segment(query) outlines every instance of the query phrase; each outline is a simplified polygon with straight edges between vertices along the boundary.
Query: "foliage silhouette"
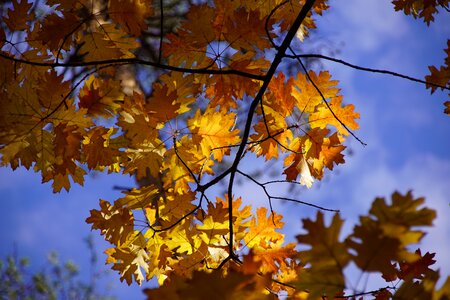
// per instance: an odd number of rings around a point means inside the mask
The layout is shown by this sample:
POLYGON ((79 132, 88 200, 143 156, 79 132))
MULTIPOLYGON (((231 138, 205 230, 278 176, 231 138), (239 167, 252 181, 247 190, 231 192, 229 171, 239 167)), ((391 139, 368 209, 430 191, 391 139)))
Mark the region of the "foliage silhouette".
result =
MULTIPOLYGON (((345 140, 350 137, 365 145, 356 134, 359 116, 353 104, 345 104, 336 80, 326 71, 308 70, 304 59, 325 59, 364 71, 387 74, 424 84, 434 92, 438 89, 449 91, 449 57, 440 68, 430 66, 430 74, 423 80, 390 71, 357 66, 339 59, 312 53, 297 53, 294 43, 308 43, 308 33, 316 27, 314 20, 329 8, 326 0, 274 1, 210 1, 198 4, 189 1, 147 2, 136 0, 27 2, 14 0, 2 16, 0 64, 4 72, 1 77, 0 128, 1 163, 14 169, 20 166, 40 172, 44 183, 51 180, 54 192, 70 189, 71 181, 82 185, 87 172, 94 170, 131 174, 145 184, 124 192, 124 196, 112 202, 100 199, 100 209, 92 209, 86 221, 113 245, 106 250, 107 260, 128 284, 156 277, 161 287, 144 291, 152 299, 204 299, 220 293, 225 297, 252 299, 273 298, 286 294, 293 299, 342 298, 371 295, 379 299, 444 299, 450 295, 450 279, 439 289, 434 287, 440 275, 429 268, 434 254, 411 251, 411 245, 419 242, 424 234, 420 227, 432 225, 435 211, 421 207, 424 199, 393 193, 391 201, 376 198, 370 211, 344 240, 339 240, 343 221, 336 210, 296 199, 270 194, 266 188, 271 182, 260 182, 241 168, 246 156, 252 154, 266 161, 283 161, 282 180, 310 187, 336 165, 344 163, 345 140), (317 218, 302 220, 306 233, 297 236, 297 243, 284 243, 282 216, 271 208, 274 199, 312 206, 318 209, 317 218), (387 282, 398 280, 401 284, 346 295, 348 288, 343 271, 351 262, 364 272, 379 272, 387 282), (266 194, 269 207, 251 207, 233 194, 237 177, 257 183, 266 194), (299 70, 292 76, 284 72, 282 66, 287 59, 296 64, 299 70), (214 195, 213 189, 219 182, 227 185, 226 195, 214 195), (329 226, 322 211, 336 211, 329 226), (144 86, 137 78, 143 74, 150 78, 144 86), (212 284, 210 289, 194 288, 203 286, 205 280, 212 284), (152 76, 146 67, 157 70, 152 76), (311 247, 300 251, 302 245, 311 247)), ((396 9, 431 22, 439 6, 448 9, 448 1, 393 1, 396 9)), ((450 113, 447 100, 445 113, 450 113)))

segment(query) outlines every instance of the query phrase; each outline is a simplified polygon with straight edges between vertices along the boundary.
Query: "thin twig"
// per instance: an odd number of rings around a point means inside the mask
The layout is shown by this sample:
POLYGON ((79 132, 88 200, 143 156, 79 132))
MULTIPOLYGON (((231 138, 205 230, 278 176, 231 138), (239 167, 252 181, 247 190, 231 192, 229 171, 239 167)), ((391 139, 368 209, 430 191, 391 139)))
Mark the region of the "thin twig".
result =
POLYGON ((333 116, 350 134, 360 143, 364 146, 368 145, 365 143, 352 132, 339 118, 334 112, 323 94, 319 88, 310 76, 305 66, 298 55, 297 55, 291 47, 289 47, 290 50, 294 55, 304 71, 306 76, 311 83, 314 87, 321 97, 326 106, 333 116))
POLYGON ((84 67, 89 66, 110 65, 126 65, 131 64, 148 65, 160 69, 183 73, 198 74, 209 74, 236 75, 252 79, 263 81, 266 77, 266 75, 258 75, 237 70, 231 69, 224 70, 222 69, 215 69, 203 68, 195 69, 185 68, 162 64, 137 58, 125 58, 78 62, 67 62, 63 63, 57 62, 40 62, 28 60, 12 57, 0 52, 0 57, 7 60, 13 61, 16 63, 21 63, 29 65, 51 68, 68 67, 84 67))
POLYGON ((341 64, 355 69, 368 72, 385 74, 397 77, 411 81, 420 83, 432 86, 443 89, 450 90, 450 87, 448 87, 437 84, 409 76, 405 75, 395 72, 387 70, 370 68, 359 66, 340 59, 335 58, 320 54, 299 54, 297 55, 286 55, 287 58, 295 59, 302 58, 317 58, 327 60, 341 64))

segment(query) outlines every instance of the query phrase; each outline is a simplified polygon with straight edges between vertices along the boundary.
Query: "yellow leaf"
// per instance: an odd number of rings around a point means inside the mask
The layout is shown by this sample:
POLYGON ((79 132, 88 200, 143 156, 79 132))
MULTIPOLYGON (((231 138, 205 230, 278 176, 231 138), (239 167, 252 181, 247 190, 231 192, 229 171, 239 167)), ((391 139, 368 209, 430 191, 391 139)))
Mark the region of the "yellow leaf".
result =
MULTIPOLYGON (((297 77, 294 81, 292 91, 292 95, 296 101, 296 106, 301 112, 306 113, 313 113, 318 105, 322 104, 323 100, 318 92, 311 82, 310 83, 305 74, 298 73, 297 77)), ((320 72, 318 77, 314 71, 309 71, 309 75, 311 79, 315 84, 321 92, 325 99, 336 97, 339 91, 339 89, 335 87, 339 81, 335 80, 331 80, 331 75, 326 71, 320 72)), ((317 127, 314 123, 312 127, 317 127)))
POLYGON ((276 212, 270 213, 268 217, 266 217, 267 212, 267 208, 261 207, 256 210, 256 215, 251 220, 249 230, 247 234, 244 238, 247 247, 251 248, 256 245, 264 247, 271 243, 275 243, 280 240, 284 240, 284 234, 276 231, 277 229, 281 229, 285 223, 281 221, 282 216, 275 213, 276 212))
POLYGON ((309 118, 309 122, 315 127, 324 128, 330 125, 334 126, 340 134, 345 135, 349 134, 347 130, 343 126, 341 122, 349 128, 349 129, 354 130, 358 129, 359 127, 355 120, 360 117, 359 113, 354 112, 354 105, 350 104, 351 105, 342 106, 342 96, 338 96, 332 98, 329 104, 329 108, 324 104, 320 105, 315 112, 311 113, 309 118))
POLYGON ((224 155, 230 154, 230 146, 237 144, 240 140, 240 137, 238 136, 239 130, 234 128, 236 120, 236 113, 227 113, 224 111, 216 111, 212 108, 208 108, 203 114, 198 110, 194 117, 188 120, 188 125, 193 135, 193 142, 199 144, 202 152, 205 157, 208 157, 212 154, 217 161, 221 162, 224 155))

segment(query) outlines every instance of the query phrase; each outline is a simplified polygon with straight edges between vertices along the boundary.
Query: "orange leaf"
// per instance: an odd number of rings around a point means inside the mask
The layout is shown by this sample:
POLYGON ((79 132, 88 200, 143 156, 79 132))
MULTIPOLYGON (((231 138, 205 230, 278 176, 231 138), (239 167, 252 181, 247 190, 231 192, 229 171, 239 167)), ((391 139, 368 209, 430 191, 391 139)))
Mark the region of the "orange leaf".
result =
POLYGON ((427 252, 426 254, 422 256, 420 249, 417 249, 415 253, 420 257, 417 261, 411 262, 400 262, 400 270, 397 276, 401 279, 406 279, 407 276, 410 276, 414 278, 421 279, 426 272, 430 270, 429 266, 434 264, 437 261, 433 260, 435 253, 431 253, 427 252))
POLYGON ((18 0, 12 0, 13 8, 8 9, 7 15, 1 19, 4 21, 11 31, 16 31, 25 30, 29 29, 28 21, 34 19, 34 13, 28 15, 28 12, 31 8, 33 4, 26 1, 28 0, 22 0, 19 4, 18 0))
POLYGON ((231 152, 229 146, 236 144, 240 141, 238 134, 240 130, 233 128, 236 121, 236 115, 233 113, 222 111, 216 111, 212 108, 208 108, 203 114, 198 110, 194 117, 188 120, 188 125, 193 135, 193 139, 194 143, 198 143, 204 156, 208 157, 212 154, 216 160, 221 161, 224 155, 225 155, 231 152))
POLYGON ((338 96, 332 98, 329 104, 329 109, 325 104, 319 105, 317 111, 310 115, 309 122, 315 127, 324 128, 330 125, 334 126, 340 134, 345 135, 349 134, 347 130, 343 126, 341 122, 345 125, 351 130, 355 130, 359 128, 359 125, 354 121, 360 117, 359 113, 354 112, 354 105, 350 104, 351 105, 342 106, 342 96, 338 96))
MULTIPOLYGON (((292 95, 296 100, 296 106, 301 112, 308 113, 313 113, 318 105, 323 103, 323 99, 315 88, 303 73, 298 73, 297 78, 295 79, 293 84, 292 95)), ((320 72, 318 77, 314 71, 309 71, 309 75, 311 79, 315 84, 321 92, 325 99, 336 97, 339 91, 339 89, 335 87, 338 82, 337 80, 331 80, 331 76, 328 71, 324 71, 320 72)), ((313 124, 314 128, 318 125, 313 124)))
POLYGON ((150 2, 139 0, 109 0, 109 8, 108 13, 112 20, 113 20, 122 26, 123 29, 128 33, 134 36, 140 36, 142 31, 144 31, 148 26, 146 22, 147 18, 151 15, 153 11, 150 6, 150 2))

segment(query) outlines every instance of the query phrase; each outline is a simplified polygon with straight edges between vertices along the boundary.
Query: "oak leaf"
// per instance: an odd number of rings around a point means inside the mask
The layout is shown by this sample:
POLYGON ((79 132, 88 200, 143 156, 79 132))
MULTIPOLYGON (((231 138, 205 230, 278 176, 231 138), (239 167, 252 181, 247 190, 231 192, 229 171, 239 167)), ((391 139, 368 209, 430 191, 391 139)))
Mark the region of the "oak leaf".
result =
POLYGON ((344 127, 341 122, 348 128, 352 130, 355 130, 359 128, 359 125, 354 121, 360 117, 359 113, 354 112, 354 105, 350 104, 345 106, 342 105, 342 96, 332 97, 328 107, 324 104, 318 106, 315 112, 311 113, 309 120, 313 127, 324 128, 331 125, 335 127, 341 135, 347 135, 350 133, 344 127))
POLYGON ((121 90, 120 82, 113 80, 104 80, 93 75, 92 75, 87 79, 86 79, 84 87, 80 89, 79 98, 79 107, 86 108, 89 115, 95 116, 99 116, 107 118, 115 116, 121 106, 120 103, 123 102, 124 94, 121 90))
POLYGON ((106 240, 116 245, 118 244, 125 243, 127 237, 134 229, 134 218, 132 212, 126 208, 116 208, 108 202, 104 200, 100 200, 100 210, 96 210, 94 209, 90 211, 90 216, 86 219, 86 223, 92 224, 92 229, 99 229, 102 235, 104 235, 106 240))
POLYGON ((11 2, 13 3, 13 9, 9 8, 7 12, 7 16, 2 17, 3 22, 4 21, 11 31, 18 31, 25 30, 29 29, 28 21, 34 19, 34 12, 28 15, 28 11, 29 11, 33 5, 33 3, 30 3, 26 0, 21 0, 21 3, 15 0, 11 2))
MULTIPOLYGON (((316 110, 316 106, 323 103, 323 99, 314 86, 308 79, 307 76, 301 73, 298 73, 297 78, 293 81, 292 95, 296 100, 296 106, 301 112, 306 113, 312 113, 316 110)), ((317 87, 321 92, 325 99, 336 97, 339 91, 339 89, 335 87, 339 81, 335 80, 331 80, 331 76, 328 71, 323 71, 316 75, 316 73, 312 71, 309 71, 309 75, 311 79, 317 87)), ((314 123, 313 127, 317 127, 314 123)))
POLYGON ((415 253, 419 255, 420 258, 416 261, 412 262, 400 262, 399 265, 400 271, 399 269, 398 276, 401 279, 405 279, 409 276, 414 277, 412 278, 422 279, 424 274, 428 271, 432 270, 428 267, 437 261, 433 260, 435 253, 431 253, 427 252, 422 257, 420 249, 417 249, 415 253))
POLYGON ((419 226, 430 226, 436 215, 435 211, 427 208, 418 209, 423 202, 423 198, 414 199, 410 191, 405 196, 398 193, 392 194, 392 202, 389 206, 383 198, 377 198, 373 203, 370 212, 370 216, 360 217, 360 224, 355 226, 353 233, 347 240, 348 246, 354 250, 356 254, 353 259, 362 270, 381 272, 385 277, 389 278, 396 275, 396 270, 390 261, 405 261, 409 263, 416 261, 420 257, 416 254, 408 251, 407 246, 419 242, 423 236, 423 232, 418 230, 412 230, 412 227, 419 226))
POLYGON ((208 108, 203 114, 198 110, 193 118, 188 120, 188 125, 193 135, 193 142, 199 144, 202 152, 205 157, 208 157, 212 154, 217 161, 221 162, 224 155, 230 154, 230 146, 236 144, 240 141, 240 137, 238 135, 240 129, 234 128, 236 120, 236 115, 233 113, 225 113, 225 111, 217 111, 211 108, 208 108))
POLYGON ((245 235, 244 240, 247 247, 252 248, 256 245, 263 247, 268 247, 268 245, 284 239, 284 235, 276 230, 280 229, 284 226, 284 222, 281 222, 282 216, 274 212, 270 212, 269 216, 266 218, 267 212, 267 208, 261 207, 256 210, 256 216, 253 217, 250 222, 250 226, 247 234, 245 235))
POLYGON ((336 213, 329 227, 325 225, 323 214, 321 212, 317 212, 316 220, 303 219, 303 227, 307 232, 296 237, 300 245, 307 245, 311 248, 299 252, 297 257, 302 260, 303 264, 309 265, 309 267, 301 269, 297 279, 294 284, 299 290, 308 289, 310 292, 308 299, 315 299, 325 295, 326 296, 332 297, 344 290, 345 286, 343 271, 345 267, 350 261, 350 255, 346 244, 339 241, 339 237, 343 223, 343 220, 336 213))
POLYGON ((122 26, 123 29, 128 33, 134 36, 140 36, 141 32, 145 30, 148 26, 146 23, 146 19, 152 14, 153 10, 149 2, 144 1, 140 0, 109 0, 108 12, 112 20, 113 20, 122 26))

